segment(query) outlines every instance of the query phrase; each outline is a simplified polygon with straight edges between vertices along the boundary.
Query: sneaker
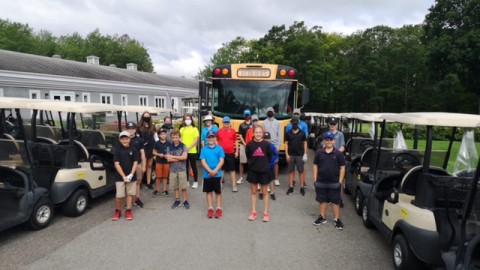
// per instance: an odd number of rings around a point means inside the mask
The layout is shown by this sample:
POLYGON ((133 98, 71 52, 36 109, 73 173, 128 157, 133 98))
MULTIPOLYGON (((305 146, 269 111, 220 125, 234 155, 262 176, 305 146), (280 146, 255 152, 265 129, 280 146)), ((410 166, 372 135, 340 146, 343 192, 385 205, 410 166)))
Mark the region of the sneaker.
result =
POLYGON ((178 208, 179 207, 181 203, 180 200, 177 199, 177 201, 176 199, 172 206, 172 209, 178 208))
POLYGON ((263 200, 263 193, 259 193, 259 200, 263 200))
POLYGON ((305 196, 305 189, 304 188, 300 188, 300 192, 302 196, 305 196))
POLYGON ((133 216, 132 211, 131 209, 127 209, 125 212, 125 216, 126 220, 133 220, 133 216))
POLYGON ((341 219, 336 219, 338 220, 334 220, 334 225, 337 230, 343 230, 344 228, 343 223, 339 220, 341 219))
POLYGON ((148 189, 153 190, 154 189, 152 185, 153 184, 146 184, 146 186, 148 189))
POLYGON ((223 212, 221 208, 217 208, 216 211, 215 219, 216 217, 217 219, 221 217, 223 214, 223 212))
POLYGON ((192 189, 197 189, 198 187, 198 182, 194 182, 192 186, 192 189))
POLYGON ((278 179, 274 179, 274 185, 276 186, 280 186, 280 183, 278 179))
POLYGON ((258 214, 254 211, 252 211, 248 218, 250 221, 254 221, 256 219, 257 215, 258 214))
POLYGON ((269 185, 267 188, 267 192, 270 193, 270 190, 271 192, 269 185))
POLYGON ((290 195, 290 194, 294 193, 294 191, 293 187, 291 187, 287 190, 286 195, 290 195))
POLYGON ((155 191, 152 193, 152 197, 155 197, 159 195, 159 192, 158 191, 155 191))
POLYGON ((115 221, 119 219, 122 215, 122 211, 120 210, 115 210, 113 217, 112 215, 112 220, 115 221))
POLYGON ((183 204, 186 209, 189 209, 190 207, 190 205, 188 201, 184 201, 183 204))
POLYGON ((170 196, 168 191, 163 191, 161 194, 162 196, 169 197, 170 196))
POLYGON ((210 218, 212 218, 214 213, 214 212, 213 208, 209 208, 207 213, 207 217, 210 218))
POLYGON ((239 184, 243 184, 243 177, 240 177, 237 181, 236 183, 239 184))
POLYGON ((136 206, 140 208, 143 208, 144 206, 143 202, 139 199, 135 201, 134 204, 136 206))
POLYGON ((257 188, 259 192, 261 189, 261 185, 259 184, 257 184, 257 188))
POLYGON ((232 188, 232 192, 238 192, 238 190, 237 186, 233 186, 232 188))
POLYGON ((273 193, 271 194, 270 195, 270 196, 272 200, 276 200, 276 197, 274 193, 273 193))
POLYGON ((263 222, 268 222, 270 220, 270 216, 269 213, 265 213, 263 217, 263 222))
POLYGON ((319 217, 314 221, 313 225, 318 226, 326 223, 327 222, 325 218, 323 218, 320 214, 319 217))

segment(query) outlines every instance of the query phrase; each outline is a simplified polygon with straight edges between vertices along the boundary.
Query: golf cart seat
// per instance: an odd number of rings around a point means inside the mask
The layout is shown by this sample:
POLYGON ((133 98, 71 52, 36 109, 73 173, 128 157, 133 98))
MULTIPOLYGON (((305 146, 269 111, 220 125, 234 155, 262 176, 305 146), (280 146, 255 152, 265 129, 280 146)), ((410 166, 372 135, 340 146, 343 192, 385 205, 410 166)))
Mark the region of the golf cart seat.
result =
POLYGON ((430 167, 428 173, 426 174, 422 172, 423 168, 423 165, 418 165, 410 170, 406 173, 402 180, 400 192, 404 193, 408 195, 415 196, 415 198, 411 203, 417 206, 424 208, 433 208, 435 205, 435 190, 430 178, 431 175, 440 176, 450 176, 450 174, 444 169, 440 167, 430 167))
MULTIPOLYGON (((89 153, 87 149, 80 141, 74 140, 73 141, 73 145, 76 152, 76 154, 78 162, 87 162, 89 157, 89 153)), ((66 146, 70 145, 68 140, 64 140, 64 141, 59 142, 59 145, 66 146)))
POLYGON ((85 147, 90 148, 104 148, 106 141, 104 134, 99 130, 79 130, 79 131, 82 134, 80 142, 81 141, 85 147))

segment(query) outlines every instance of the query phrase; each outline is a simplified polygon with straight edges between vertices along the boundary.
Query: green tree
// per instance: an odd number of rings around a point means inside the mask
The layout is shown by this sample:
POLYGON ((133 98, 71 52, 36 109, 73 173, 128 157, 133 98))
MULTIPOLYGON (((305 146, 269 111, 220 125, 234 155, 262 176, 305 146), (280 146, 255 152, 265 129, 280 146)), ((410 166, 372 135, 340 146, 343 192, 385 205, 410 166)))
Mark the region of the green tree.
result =
POLYGON ((0 49, 21 52, 27 53, 31 52, 33 45, 33 35, 32 30, 27 24, 23 24, 0 19, 0 49))

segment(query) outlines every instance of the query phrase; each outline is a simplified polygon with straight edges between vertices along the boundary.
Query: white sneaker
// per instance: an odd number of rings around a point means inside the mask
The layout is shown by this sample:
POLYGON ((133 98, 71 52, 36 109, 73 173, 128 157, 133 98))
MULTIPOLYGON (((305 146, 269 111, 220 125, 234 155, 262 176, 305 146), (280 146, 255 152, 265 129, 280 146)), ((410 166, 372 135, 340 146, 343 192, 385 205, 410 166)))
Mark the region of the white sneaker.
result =
POLYGON ((274 182, 275 187, 276 186, 280 186, 280 183, 278 179, 275 179, 274 182))
POLYGON ((192 186, 192 189, 197 189, 198 187, 198 182, 194 182, 192 186))
POLYGON ((270 187, 267 188, 268 193, 270 193, 270 187))
POLYGON ((238 192, 238 190, 237 186, 233 186, 235 187, 232 187, 232 191, 234 192, 238 192))
POLYGON ((237 184, 242 184, 243 182, 243 177, 241 177, 237 180, 237 184))

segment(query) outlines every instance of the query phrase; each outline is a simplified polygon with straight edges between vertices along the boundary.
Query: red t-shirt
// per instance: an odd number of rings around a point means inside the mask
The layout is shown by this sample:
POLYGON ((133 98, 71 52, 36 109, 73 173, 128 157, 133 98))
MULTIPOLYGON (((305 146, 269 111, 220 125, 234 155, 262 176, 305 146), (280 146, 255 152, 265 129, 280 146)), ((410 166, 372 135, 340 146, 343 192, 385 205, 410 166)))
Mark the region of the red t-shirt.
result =
MULTIPOLYGON (((248 144, 253 138, 253 132, 255 128, 253 127, 249 129, 248 130, 246 134, 245 142, 248 144)), ((267 131, 263 128, 262 127, 263 132, 265 132, 267 131)))
POLYGON ((227 154, 231 154, 235 153, 235 143, 237 139, 236 132, 233 128, 227 128, 229 129, 222 128, 218 130, 217 135, 217 140, 218 144, 222 147, 226 155, 227 154))

